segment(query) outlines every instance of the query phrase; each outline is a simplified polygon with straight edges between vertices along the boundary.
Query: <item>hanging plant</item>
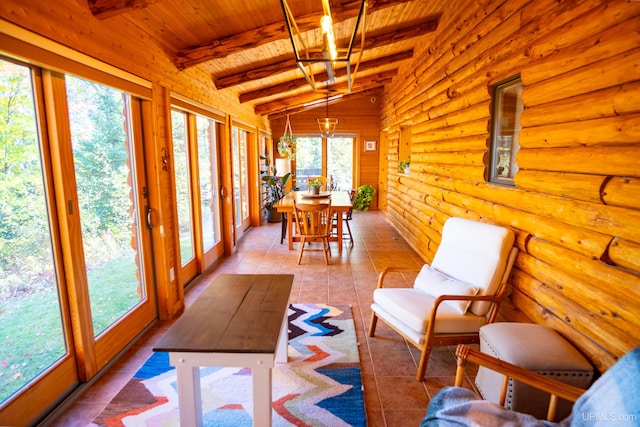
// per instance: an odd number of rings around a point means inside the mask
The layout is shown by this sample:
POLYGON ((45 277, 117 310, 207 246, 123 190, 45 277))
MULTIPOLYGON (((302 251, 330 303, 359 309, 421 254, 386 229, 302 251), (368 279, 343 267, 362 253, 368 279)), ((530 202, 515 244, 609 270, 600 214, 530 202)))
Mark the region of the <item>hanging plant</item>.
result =
POLYGON ((297 142, 297 138, 293 135, 289 117, 289 114, 287 116, 284 133, 281 137, 277 145, 278 154, 282 157, 288 158, 291 160, 295 160, 296 148, 297 142))

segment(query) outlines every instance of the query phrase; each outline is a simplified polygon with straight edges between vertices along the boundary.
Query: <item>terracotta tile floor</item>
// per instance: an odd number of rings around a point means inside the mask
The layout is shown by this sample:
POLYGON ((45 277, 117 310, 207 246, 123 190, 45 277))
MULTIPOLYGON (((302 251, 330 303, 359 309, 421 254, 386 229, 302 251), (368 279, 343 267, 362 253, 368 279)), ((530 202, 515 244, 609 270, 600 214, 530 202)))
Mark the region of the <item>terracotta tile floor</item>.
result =
MULTIPOLYGON (((280 224, 269 224, 252 229, 243 238, 235 254, 224 259, 186 288, 186 305, 190 305, 218 273, 294 273, 295 277, 290 302, 301 302, 351 305, 359 342, 368 426, 373 427, 417 426, 425 413, 430 398, 444 386, 453 384, 455 371, 454 348, 437 348, 432 352, 425 382, 416 382, 415 377, 419 353, 382 322, 378 323, 376 337, 370 339, 367 334, 371 311, 372 293, 376 285, 377 273, 385 266, 399 266, 419 269, 422 264, 420 257, 399 235, 381 212, 355 212, 351 225, 355 245, 349 247, 347 241, 340 257, 336 243, 332 244, 332 256, 329 267, 324 264, 321 252, 305 253, 301 265, 297 265, 297 244, 294 251, 288 251, 286 242, 280 245, 280 224)), ((158 321, 101 376, 62 410, 56 411, 56 418, 42 423, 47 426, 86 426, 99 413, 149 356, 154 342, 165 333, 171 322, 158 321)), ((398 285, 408 285, 404 276, 398 276, 398 285)))

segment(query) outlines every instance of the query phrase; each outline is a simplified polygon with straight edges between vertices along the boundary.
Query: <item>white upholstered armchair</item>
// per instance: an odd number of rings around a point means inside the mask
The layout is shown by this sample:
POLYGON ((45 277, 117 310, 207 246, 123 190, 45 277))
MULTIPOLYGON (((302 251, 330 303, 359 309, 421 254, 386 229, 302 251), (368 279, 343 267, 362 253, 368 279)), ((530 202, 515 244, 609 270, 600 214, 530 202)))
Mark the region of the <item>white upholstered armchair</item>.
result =
POLYGON ((378 318, 382 320, 403 336, 408 342, 422 350, 416 380, 422 382, 432 347, 446 345, 479 343, 479 327, 494 321, 506 288, 506 284, 518 250, 513 247, 515 238, 513 231, 503 227, 460 218, 449 218, 443 228, 442 239, 431 265, 424 265, 418 274, 412 288, 384 288, 384 278, 390 273, 401 269, 387 268, 381 272, 378 279, 378 286, 373 295, 372 314, 369 336, 374 337, 378 318))

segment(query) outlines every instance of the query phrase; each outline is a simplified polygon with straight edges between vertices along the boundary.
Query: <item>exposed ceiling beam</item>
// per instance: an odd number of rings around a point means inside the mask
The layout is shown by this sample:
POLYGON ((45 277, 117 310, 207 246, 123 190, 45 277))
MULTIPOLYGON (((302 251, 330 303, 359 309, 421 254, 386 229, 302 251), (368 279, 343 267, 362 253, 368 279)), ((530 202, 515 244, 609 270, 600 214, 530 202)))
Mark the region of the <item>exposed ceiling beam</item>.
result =
POLYGON ((88 0, 88 5, 91 12, 96 18, 102 20, 137 9, 142 9, 159 1, 160 0, 88 0))
MULTIPOLYGON (((255 113, 259 115, 272 114, 285 111, 291 111, 295 109, 318 100, 324 99, 325 94, 316 92, 308 92, 297 96, 284 96, 276 100, 261 104, 255 106, 255 113)), ((374 88, 383 86, 391 82, 391 79, 397 75, 398 70, 396 69, 357 79, 352 89, 352 93, 360 92, 374 88)), ((347 82, 340 84, 333 85, 329 88, 337 91, 347 89, 347 82)))
MULTIPOLYGON (((201 45, 180 50, 173 58, 173 62, 180 71, 187 68, 210 60, 223 58, 229 55, 275 41, 285 39, 289 37, 285 24, 283 15, 283 20, 272 23, 241 33, 231 35, 205 43, 201 45)), ((333 23, 338 23, 357 15, 360 7, 360 1, 353 1, 332 9, 333 23)), ((295 19, 301 32, 309 31, 318 27, 318 14, 310 14, 295 19)), ((379 0, 370 2, 366 13, 371 13, 392 6, 405 3, 412 0, 379 0)))
MULTIPOLYGON (((309 82, 304 78, 300 78, 294 80, 248 92, 242 93, 239 96, 240 104, 258 99, 280 94, 307 86, 309 82)), ((361 63, 357 72, 362 72, 411 58, 413 55, 413 49, 399 53, 379 58, 361 63)), ((336 78, 344 77, 348 74, 345 67, 336 70, 335 75, 336 78)), ((320 73, 314 77, 320 82, 325 73, 320 73)))
MULTIPOLYGON (((364 51, 420 36, 435 31, 438 25, 439 17, 428 17, 418 21, 413 21, 396 27, 383 29, 366 35, 364 51)), ((232 74, 214 77, 214 82, 217 89, 221 89, 244 83, 248 81, 257 80, 276 74, 297 69, 297 65, 293 56, 286 58, 281 58, 269 64, 260 66, 253 64, 249 64, 241 70, 237 70, 232 74)))
MULTIPOLYGON (((315 109, 322 106, 322 107, 326 106, 326 98, 320 98, 312 104, 298 106, 275 112, 266 117, 271 120, 287 115, 293 115, 298 113, 315 109)), ((354 93, 346 94, 336 99, 331 99, 330 97, 329 105, 331 105, 345 101, 353 97, 359 97, 368 96, 368 94, 374 94, 380 91, 381 87, 374 87, 374 88, 362 90, 354 93)))

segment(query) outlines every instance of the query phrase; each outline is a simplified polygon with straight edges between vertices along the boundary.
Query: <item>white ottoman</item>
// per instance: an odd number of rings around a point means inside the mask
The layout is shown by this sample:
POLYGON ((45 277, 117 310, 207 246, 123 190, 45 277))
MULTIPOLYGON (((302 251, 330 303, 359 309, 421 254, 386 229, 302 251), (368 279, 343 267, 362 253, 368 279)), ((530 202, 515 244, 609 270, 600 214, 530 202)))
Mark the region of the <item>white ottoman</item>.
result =
MULTIPOLYGON (((584 389, 590 386, 593 376, 593 369, 588 360, 559 334, 550 328, 538 324, 510 323, 492 323, 480 328, 480 351, 505 361, 584 389)), ((519 382, 509 379, 505 404, 505 408, 520 412, 528 413, 539 419, 546 419, 549 395, 519 382)), ((498 403, 503 379, 502 374, 480 367, 475 381, 483 399, 498 403)), ((555 420, 561 420, 571 413, 572 403, 560 399, 555 420)))

